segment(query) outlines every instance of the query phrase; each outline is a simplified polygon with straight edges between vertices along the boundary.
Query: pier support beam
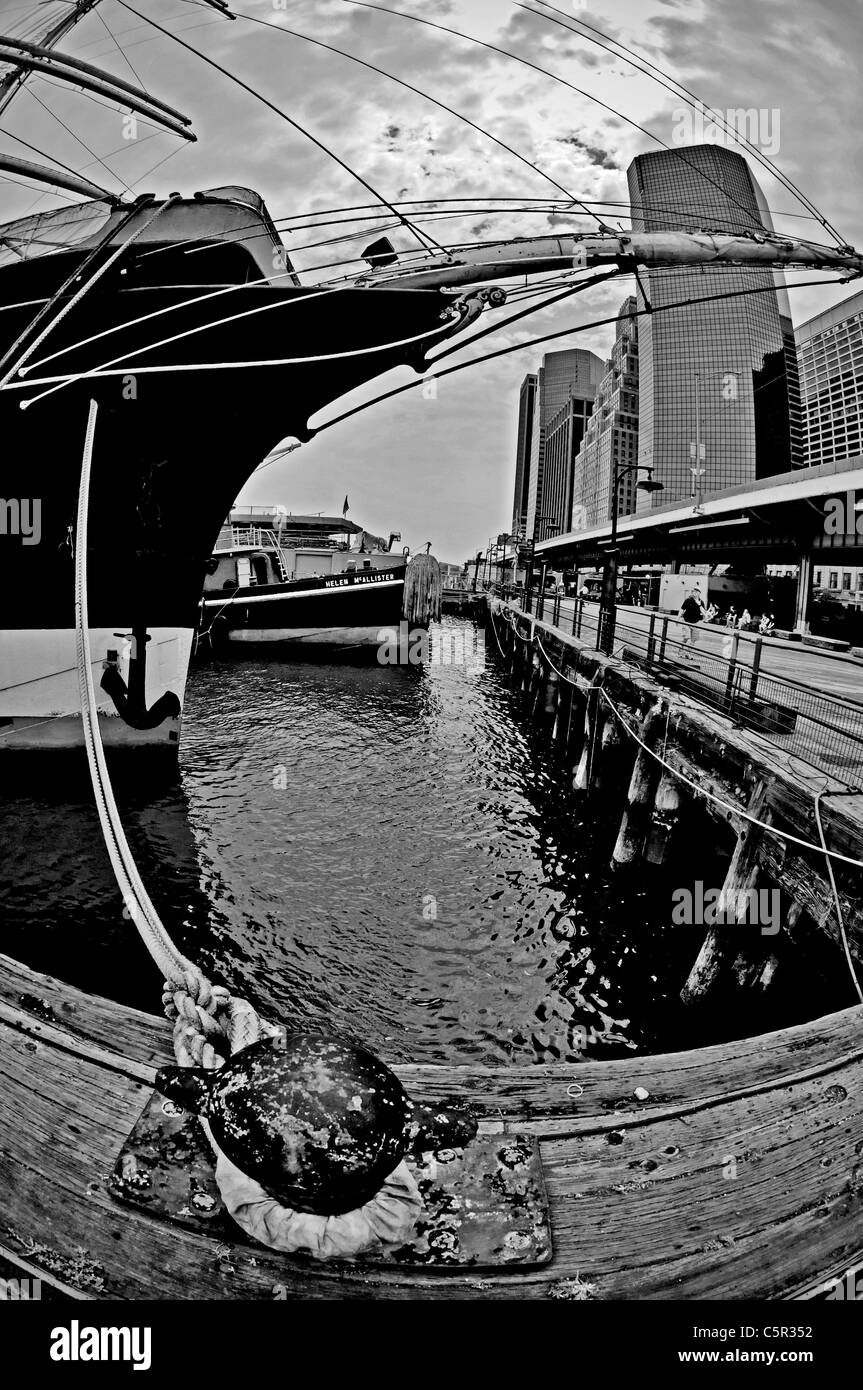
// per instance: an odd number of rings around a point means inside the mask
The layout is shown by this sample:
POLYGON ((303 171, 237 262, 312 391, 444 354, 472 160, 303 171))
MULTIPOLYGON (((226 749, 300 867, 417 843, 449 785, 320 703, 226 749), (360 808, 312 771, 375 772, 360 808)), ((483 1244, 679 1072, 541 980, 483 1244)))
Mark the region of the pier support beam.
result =
MULTIPOLYGON (((626 804, 612 856, 613 863, 627 866, 640 857, 648 823, 653 792, 659 773, 659 765, 649 752, 642 748, 638 753, 630 780, 626 804)), ((658 701, 646 715, 641 733, 642 741, 651 749, 659 736, 664 720, 661 705, 658 701)))
MULTIPOLYGON (((723 974, 733 972, 739 981, 744 974, 754 982, 761 978, 762 970, 744 969, 742 961, 735 969, 735 962, 741 957, 764 966, 769 953, 763 948, 764 936, 756 937, 757 925, 750 925, 751 939, 742 952, 737 934, 746 914, 750 890, 754 889, 759 875, 758 850, 760 840, 764 833, 763 827, 747 821, 739 834, 716 908, 716 915, 723 925, 711 927, 707 934, 681 993, 681 1000, 687 1004, 697 1002, 714 989, 723 974)), ((767 804, 767 787, 763 782, 758 784, 749 801, 748 813, 768 826, 773 816, 767 804)))
POLYGON ((671 839, 680 815, 682 800, 679 781, 669 771, 663 771, 658 783, 645 850, 645 857, 648 862, 658 865, 664 864, 668 856, 671 839))
POLYGON ((580 760, 573 778, 573 790, 587 793, 591 785, 598 738, 601 736, 601 718, 599 689, 603 679, 603 672, 599 669, 593 677, 590 687, 585 693, 584 729, 580 760))

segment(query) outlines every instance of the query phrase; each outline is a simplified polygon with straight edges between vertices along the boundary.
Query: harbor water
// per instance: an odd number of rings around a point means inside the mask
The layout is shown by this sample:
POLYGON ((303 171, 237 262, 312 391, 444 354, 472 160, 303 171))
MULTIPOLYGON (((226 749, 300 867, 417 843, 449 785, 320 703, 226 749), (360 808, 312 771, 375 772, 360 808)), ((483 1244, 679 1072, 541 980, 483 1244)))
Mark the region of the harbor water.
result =
MULTIPOLYGON (((145 883, 176 942, 212 975, 281 1021, 353 1034, 392 1060, 502 1063, 603 1058, 690 1045, 676 995, 699 942, 669 929, 669 894, 640 875, 616 876, 609 867, 608 829, 571 789, 571 777, 532 723, 492 652, 482 653, 482 632, 466 619, 445 619, 443 634, 471 659, 435 660, 430 666, 288 663, 254 659, 192 667, 177 779, 170 787, 119 784, 124 822, 145 883)), ((160 1011, 160 983, 114 885, 86 781, 56 774, 40 778, 30 769, 2 808, 3 950, 28 964, 151 1012, 160 1011)))

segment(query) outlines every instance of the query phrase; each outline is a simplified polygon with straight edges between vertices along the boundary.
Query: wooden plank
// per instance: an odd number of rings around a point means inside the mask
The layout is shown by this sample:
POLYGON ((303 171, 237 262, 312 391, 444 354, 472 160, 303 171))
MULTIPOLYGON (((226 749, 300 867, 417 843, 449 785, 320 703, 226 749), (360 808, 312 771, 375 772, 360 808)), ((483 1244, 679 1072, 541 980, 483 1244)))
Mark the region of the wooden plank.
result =
POLYGON ((599 1298, 778 1297, 804 1286, 816 1271, 855 1261, 863 1246, 861 1158, 857 1151, 863 1116, 863 1010, 855 1009, 759 1039, 679 1054, 559 1067, 495 1069, 412 1066, 398 1069, 414 1093, 489 1096, 499 1109, 540 1134, 556 1252, 550 1270, 477 1279, 310 1265, 232 1239, 195 1235, 116 1206, 105 1192, 105 1179, 146 1095, 151 1066, 123 1059, 124 1038, 130 1035, 149 1057, 168 1033, 163 1023, 0 961, 4 1003, 0 1035, 0 1177, 7 1195, 2 1244, 62 1282, 78 1278, 85 1292, 116 1298, 272 1298, 279 1286, 294 1296, 333 1298, 547 1297, 556 1280, 581 1277, 599 1298), (56 1016, 74 1018, 76 1033, 7 1002, 11 991, 37 997, 36 984, 56 1016), (632 1095, 636 1084, 651 1090, 645 1103, 632 1095))
MULTIPOLYGON (((740 1297, 743 1286, 762 1296, 785 1289, 818 1261, 857 1254, 843 1212, 859 1215, 861 1192, 849 1196, 861 1111, 859 1062, 837 1071, 829 1086, 814 1081, 798 1088, 773 1087, 768 1094, 703 1110, 685 1123, 664 1120, 629 1129, 617 1143, 604 1133, 543 1143, 543 1160, 551 1199, 556 1255, 549 1275, 516 1276, 519 1297, 541 1296, 548 1279, 582 1276, 596 1285, 599 1296, 696 1297, 706 1290, 740 1297), (790 1259, 787 1252, 788 1227, 809 1213, 806 1240, 790 1259), (764 1274, 765 1233, 772 1230, 770 1279, 764 1274), (725 1268, 731 1250, 737 1269, 732 1289, 725 1268), (738 1157, 737 1177, 725 1177, 729 1155, 738 1157), (831 1168, 821 1168, 819 1158, 829 1153, 831 1168), (813 1226, 822 1232, 813 1246, 813 1226)), ((24 1051, 21 1074, 3 1085, 2 1135, 10 1135, 9 1118, 25 1106, 29 1123, 15 1139, 15 1169, 9 1162, 5 1137, 0 1165, 12 1198, 6 1217, 15 1232, 51 1231, 50 1245, 71 1260, 84 1248, 83 1266, 104 1282, 109 1295, 124 1297, 271 1297, 273 1285, 288 1278, 296 1289, 326 1297, 368 1297, 370 1276, 379 1296, 409 1296, 410 1281, 403 1277, 314 1268, 229 1241, 222 1256, 218 1238, 198 1238, 113 1206, 101 1185, 121 1140, 93 1121, 82 1143, 64 1144, 56 1110, 56 1092, 78 1103, 81 1128, 86 1128, 90 1094, 105 1081, 100 1068, 61 1052, 51 1084, 45 1083, 46 1059, 24 1051)), ((137 1085, 112 1072, 113 1101, 128 1122, 142 1101, 137 1085)), ((454 1290, 449 1277, 421 1280, 424 1297, 445 1296, 454 1290)), ((501 1276, 501 1296, 514 1296, 509 1276, 501 1276)), ((459 1296, 476 1292, 459 1283, 459 1296)))

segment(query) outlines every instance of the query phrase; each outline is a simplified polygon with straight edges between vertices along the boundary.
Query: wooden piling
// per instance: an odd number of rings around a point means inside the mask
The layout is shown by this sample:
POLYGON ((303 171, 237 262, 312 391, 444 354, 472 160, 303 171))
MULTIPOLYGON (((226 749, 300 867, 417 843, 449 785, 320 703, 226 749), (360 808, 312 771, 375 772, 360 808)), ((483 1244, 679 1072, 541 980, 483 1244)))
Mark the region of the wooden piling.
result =
MULTIPOLYGON (((741 918, 740 908, 750 890, 755 888, 760 871, 758 860, 758 844, 764 832, 763 826, 747 821, 741 829, 727 871, 716 910, 722 924, 709 929, 681 993, 682 1002, 689 1004, 697 1002, 713 990, 723 973, 730 973, 736 956, 743 955, 752 961, 753 957, 763 965, 766 951, 757 949, 757 941, 764 942, 764 937, 753 938, 742 952, 734 938, 741 918)), ((772 815, 768 805, 768 788, 762 780, 754 789, 747 808, 748 814, 767 825, 771 823, 772 815)), ((743 972, 740 966, 737 972, 738 978, 743 972)), ((760 978, 760 972, 755 972, 754 978, 760 978)))
POLYGON ((653 797, 653 791, 658 779, 658 763, 648 750, 656 742, 665 721, 661 705, 658 701, 648 712, 645 718, 641 736, 648 749, 640 748, 634 764, 627 795, 627 804, 624 811, 612 856, 613 863, 620 865, 629 865, 641 856, 653 797))
POLYGON ((593 789, 606 795, 616 792, 620 784, 631 770, 632 759, 628 757, 631 747, 631 741, 626 737, 616 716, 605 706, 601 712, 601 731, 595 769, 592 780, 593 789))
POLYGON ((585 703, 582 746, 580 759, 573 778, 573 790, 587 793, 591 784, 597 741, 601 733, 600 688, 603 678, 603 672, 600 668, 594 675, 589 688, 585 693, 585 703))
POLYGON ((573 688, 567 680, 559 680, 557 688, 557 699, 552 734, 552 741, 565 751, 567 745, 572 706, 572 692, 573 688))
POLYGON ((549 717, 556 715, 560 684, 560 680, 558 675, 552 668, 549 672, 545 685, 545 700, 543 708, 543 713, 549 717))
POLYGON ((663 770, 658 783, 646 841, 644 858, 650 863, 662 866, 667 861, 671 839, 679 819, 683 800, 680 781, 669 771, 663 770))

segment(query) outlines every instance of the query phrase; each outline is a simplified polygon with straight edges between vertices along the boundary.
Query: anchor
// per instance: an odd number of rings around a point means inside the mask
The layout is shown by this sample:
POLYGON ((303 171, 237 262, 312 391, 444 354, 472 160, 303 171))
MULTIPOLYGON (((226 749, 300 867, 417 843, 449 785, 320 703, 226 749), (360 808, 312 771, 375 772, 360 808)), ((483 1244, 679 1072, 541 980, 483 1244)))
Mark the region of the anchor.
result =
POLYGON ((151 639, 144 625, 135 625, 131 633, 115 633, 114 635, 131 642, 128 685, 120 673, 117 653, 112 648, 108 651, 100 686, 111 698, 119 715, 129 727, 138 730, 155 729, 167 719, 180 717, 181 708, 178 696, 172 691, 164 692, 148 710, 146 703, 146 643, 151 639))

